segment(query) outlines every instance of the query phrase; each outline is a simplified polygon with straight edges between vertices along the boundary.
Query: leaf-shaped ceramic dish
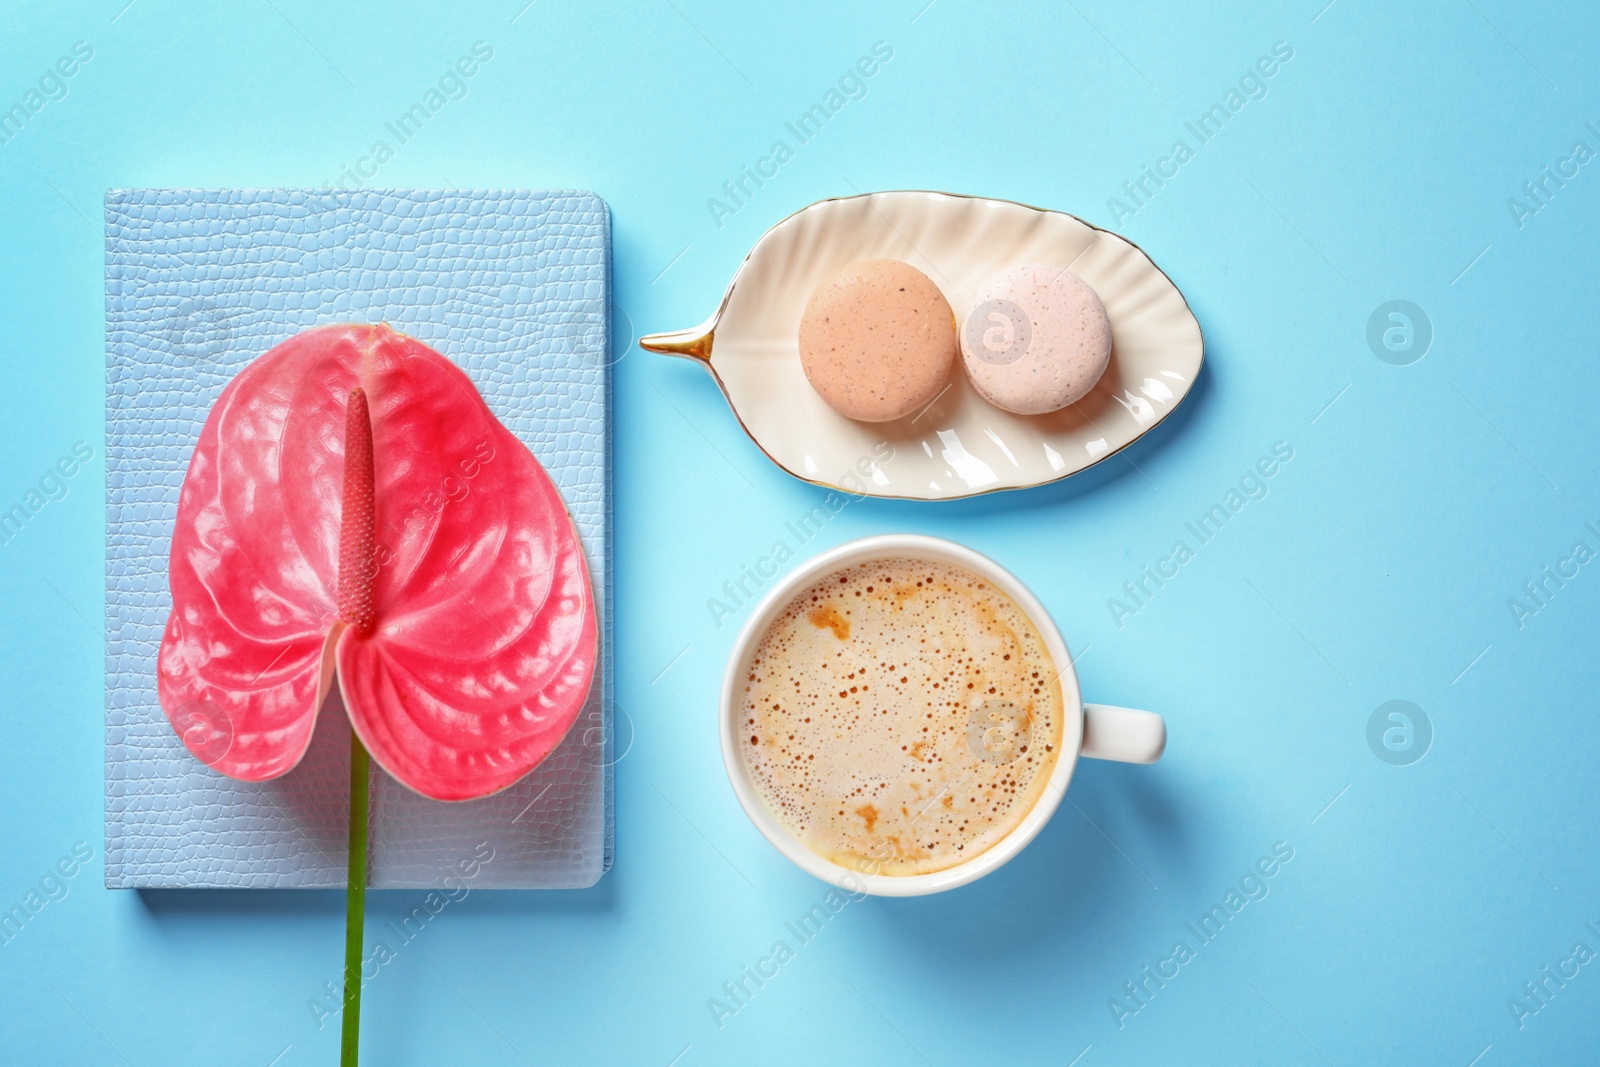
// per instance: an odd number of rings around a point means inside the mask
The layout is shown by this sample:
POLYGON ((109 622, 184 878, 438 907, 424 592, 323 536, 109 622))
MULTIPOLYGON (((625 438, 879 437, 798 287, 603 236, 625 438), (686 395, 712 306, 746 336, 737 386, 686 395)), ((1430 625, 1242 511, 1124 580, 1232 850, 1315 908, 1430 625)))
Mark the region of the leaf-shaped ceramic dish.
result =
POLYGON ((1127 447, 1171 413, 1190 391, 1203 361, 1201 329, 1179 290, 1137 245, 1067 214, 1012 202, 926 191, 891 191, 820 201, 781 221, 758 241, 732 280, 720 307, 708 322, 694 329, 643 337, 641 347, 704 362, 754 443, 788 473, 816 484, 879 497, 941 500, 1045 484, 1076 473, 1127 447), (1092 285, 1107 309, 1114 339, 1109 368, 1089 396, 1067 409, 1049 415, 1019 416, 990 405, 972 388, 958 363, 947 390, 922 412, 891 423, 861 423, 835 413, 808 384, 797 353, 799 320, 813 289, 826 275, 849 262, 878 257, 904 260, 926 273, 941 289, 961 322, 978 287, 1001 269, 1027 263, 1065 266, 1092 285))

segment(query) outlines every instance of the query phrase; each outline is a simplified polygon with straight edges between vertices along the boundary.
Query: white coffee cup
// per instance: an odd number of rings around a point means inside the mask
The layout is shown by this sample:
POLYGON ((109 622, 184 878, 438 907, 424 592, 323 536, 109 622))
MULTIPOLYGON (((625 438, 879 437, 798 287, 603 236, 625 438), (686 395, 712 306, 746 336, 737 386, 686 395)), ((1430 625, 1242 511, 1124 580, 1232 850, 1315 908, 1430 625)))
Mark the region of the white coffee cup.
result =
POLYGON ((720 728, 723 757, 733 789, 749 818, 776 849, 807 873, 846 890, 884 896, 913 896, 943 891, 967 884, 1003 865, 1025 847, 1051 818, 1070 781, 1078 756, 1132 763, 1153 763, 1161 757, 1166 743, 1165 723, 1160 716, 1146 711, 1083 703, 1071 657, 1059 632, 1046 610, 1022 582, 988 557, 949 540, 919 535, 881 535, 849 542, 812 558, 783 577, 764 597, 744 625, 733 647, 721 694, 720 728), (1064 709, 1062 746, 1046 787, 1033 807, 1009 834, 985 851, 954 866, 932 873, 898 876, 857 869, 834 863, 808 848, 770 811, 756 788, 739 743, 738 717, 752 658, 767 630, 795 595, 822 578, 856 564, 887 558, 907 558, 943 562, 978 574, 1006 593, 1035 624, 1057 668, 1064 709))

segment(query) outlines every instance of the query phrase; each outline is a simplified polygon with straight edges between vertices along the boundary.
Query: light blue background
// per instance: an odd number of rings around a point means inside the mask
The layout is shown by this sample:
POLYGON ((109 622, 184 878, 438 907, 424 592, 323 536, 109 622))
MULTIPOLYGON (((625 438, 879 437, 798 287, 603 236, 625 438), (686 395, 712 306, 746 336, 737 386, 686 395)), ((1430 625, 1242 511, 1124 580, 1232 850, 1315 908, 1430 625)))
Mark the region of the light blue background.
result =
MULTIPOLYGON (((778 473, 743 436, 708 378, 693 366, 630 350, 617 366, 618 695, 633 741, 618 767, 618 864, 595 890, 473 895, 443 914, 366 989, 367 1063, 1029 1063, 1593 1063, 1600 1020, 1600 960, 1587 964, 1519 1027, 1507 1002, 1581 941, 1600 952, 1595 727, 1600 566, 1589 564, 1519 629, 1506 602, 1600 523, 1595 384, 1600 163, 1589 163, 1519 228, 1506 202, 1581 139, 1600 150, 1595 8, 1487 0, 1390 5, 1364 0, 1262 5, 843 3, 782 12, 740 2, 645 0, 631 6, 514 0, 459 15, 432 4, 331 5, 257 0, 190 10, 167 0, 12 6, 0 44, 0 108, 11 106, 79 39, 95 56, 0 152, 1 506, 9 508, 80 438, 98 458, 0 551, 6 697, 0 909, 9 909, 80 839, 96 858, 0 952, 0 1059, 25 1064, 333 1064, 337 1030, 318 1031, 307 1003, 340 968, 342 901, 336 894, 116 893, 101 890, 102 194, 108 186, 314 186, 337 178, 478 39, 495 57, 370 180, 384 186, 590 187, 613 208, 618 336, 700 322, 762 230, 809 201, 859 190, 927 187, 1013 198, 1112 222, 1109 201, 1280 40, 1294 59, 1122 227, 1182 287, 1207 333, 1207 372, 1182 412, 1120 459, 1054 488, 951 505, 852 503, 806 549, 898 529, 942 533, 990 553, 1037 588, 1077 651, 1090 698, 1165 712, 1173 741, 1156 768, 1084 764, 1054 822, 1016 862, 977 885, 932 899, 852 903, 719 1030, 706 1005, 824 893, 762 841, 738 808, 721 770, 712 703, 734 626, 714 626, 704 603, 822 493, 778 473), (1295 458, 1137 614, 1115 627, 1105 603, 1280 440, 1295 458), (895 53, 855 99, 719 229, 705 204, 880 39, 895 53), (1155 962, 1278 840, 1294 860, 1120 1030, 1107 1002, 1155 962), (1425 308, 1435 337, 1420 363, 1392 367, 1367 347, 1368 315, 1396 297, 1425 308), (1392 767, 1367 747, 1367 718, 1391 698, 1420 704, 1436 733, 1425 759, 1392 767)), ((419 902, 398 892, 373 897, 373 928, 419 902)))

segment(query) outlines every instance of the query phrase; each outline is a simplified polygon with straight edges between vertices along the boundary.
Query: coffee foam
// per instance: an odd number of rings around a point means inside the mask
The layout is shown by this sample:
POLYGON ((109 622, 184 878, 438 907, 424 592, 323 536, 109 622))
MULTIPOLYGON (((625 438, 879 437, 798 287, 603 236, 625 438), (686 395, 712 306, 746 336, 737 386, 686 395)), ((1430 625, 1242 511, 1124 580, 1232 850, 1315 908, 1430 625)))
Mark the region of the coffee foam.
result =
POLYGON ((892 876, 941 871, 980 854, 1010 833, 1032 808, 1048 781, 1062 746, 1063 700, 1053 660, 1037 628, 1009 596, 979 575, 945 563, 888 558, 840 570, 799 593, 771 624, 753 656, 738 716, 741 751, 757 790, 776 817, 812 851, 850 868, 892 876))

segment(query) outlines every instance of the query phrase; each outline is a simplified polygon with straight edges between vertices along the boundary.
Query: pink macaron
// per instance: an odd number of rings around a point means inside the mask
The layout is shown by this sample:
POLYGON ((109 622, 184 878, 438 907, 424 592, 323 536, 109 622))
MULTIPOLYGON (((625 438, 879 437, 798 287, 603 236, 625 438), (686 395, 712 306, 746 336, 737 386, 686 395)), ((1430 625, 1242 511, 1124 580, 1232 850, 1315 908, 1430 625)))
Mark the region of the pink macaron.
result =
POLYGON ((1090 392, 1108 366, 1112 343, 1109 319, 1096 291, 1081 278, 1063 268, 1037 263, 1008 268, 989 279, 976 293, 959 337, 965 367, 974 387, 994 405, 1019 414, 1046 414, 1076 403, 1090 392))

